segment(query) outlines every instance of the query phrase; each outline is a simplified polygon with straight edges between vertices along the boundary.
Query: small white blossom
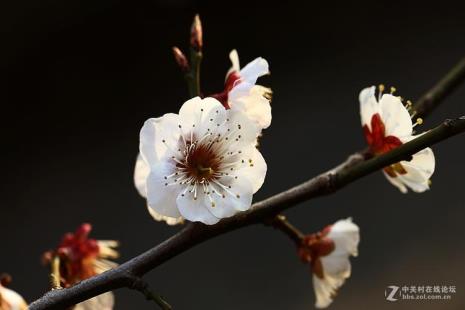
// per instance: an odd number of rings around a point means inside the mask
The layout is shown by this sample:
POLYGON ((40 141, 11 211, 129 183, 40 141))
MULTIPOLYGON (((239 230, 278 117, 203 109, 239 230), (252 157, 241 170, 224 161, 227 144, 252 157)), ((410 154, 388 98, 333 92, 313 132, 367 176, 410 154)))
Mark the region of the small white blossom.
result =
POLYGON ((226 76, 225 87, 224 91, 211 96, 217 99, 227 108, 240 111, 244 113, 262 129, 269 127, 271 123, 271 107, 270 105, 271 89, 261 86, 256 84, 257 79, 262 76, 269 74, 269 67, 268 63, 265 59, 260 57, 247 64, 244 68, 240 69, 239 57, 236 50, 232 50, 229 55, 232 65, 226 76))
MULTIPOLYGON (((389 94, 380 94, 377 99, 375 95, 375 87, 373 86, 362 90, 359 96, 361 119, 364 132, 367 141, 373 154, 377 155, 385 153, 399 146, 416 138, 418 136, 413 135, 413 128, 422 122, 419 118, 416 123, 412 125, 412 120, 409 112, 402 102, 400 98, 389 94)), ((407 187, 416 192, 423 192, 429 188, 430 179, 435 169, 435 158, 431 148, 426 148, 413 155, 411 160, 397 163, 383 169, 384 174, 390 182, 398 188, 403 193, 407 193, 407 187)))
POLYGON ((159 118, 153 118, 146 121, 140 133, 140 159, 136 165, 135 182, 140 194, 147 198, 148 207, 152 209, 154 214, 170 221, 177 221, 184 218, 190 221, 199 221, 209 225, 217 223, 220 219, 232 216, 239 211, 244 211, 250 208, 253 194, 262 186, 266 174, 267 166, 261 154, 255 147, 260 128, 238 110, 227 110, 217 99, 196 97, 184 103, 178 114, 166 114, 159 118))
POLYGON ((360 239, 358 226, 354 224, 350 218, 338 221, 334 224, 326 227, 320 232, 306 236, 299 250, 299 255, 304 262, 310 263, 313 276, 313 283, 316 300, 315 306, 318 308, 325 308, 331 304, 338 290, 344 283, 351 273, 351 265, 348 257, 358 255, 358 244, 360 239))

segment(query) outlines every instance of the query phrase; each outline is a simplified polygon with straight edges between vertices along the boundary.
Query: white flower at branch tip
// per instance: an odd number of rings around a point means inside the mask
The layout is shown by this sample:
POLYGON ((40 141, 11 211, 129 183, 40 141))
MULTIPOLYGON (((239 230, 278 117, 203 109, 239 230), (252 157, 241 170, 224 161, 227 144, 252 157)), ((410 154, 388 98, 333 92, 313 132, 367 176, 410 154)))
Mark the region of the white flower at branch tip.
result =
POLYGON ((162 217, 166 221, 176 221, 183 218, 192 221, 197 221, 210 225, 217 223, 220 219, 232 216, 240 211, 244 211, 250 208, 253 195, 263 184, 267 168, 265 161, 255 146, 257 138, 260 133, 260 128, 240 111, 226 109, 217 99, 196 97, 184 103, 178 114, 166 114, 159 118, 153 118, 146 121, 140 133, 140 156, 135 173, 135 184, 142 196, 146 197, 148 206, 157 217, 162 217))
POLYGON ((227 73, 225 83, 225 89, 220 93, 211 96, 217 99, 228 109, 238 110, 244 113, 262 129, 269 127, 271 123, 271 108, 270 101, 272 92, 270 88, 264 87, 256 84, 257 79, 262 76, 269 74, 269 66, 267 61, 263 58, 259 57, 247 64, 244 68, 240 69, 239 57, 236 50, 232 50, 229 55, 232 65, 227 73))
POLYGON ((325 308, 331 304, 338 290, 344 283, 351 273, 351 266, 349 256, 358 256, 358 245, 360 240, 359 231, 359 227, 353 223, 351 218, 340 220, 333 224, 326 227, 320 232, 306 236, 302 245, 299 250, 300 257, 305 262, 310 263, 313 276, 313 283, 316 300, 315 306, 318 308, 325 308))
POLYGON ((12 290, 7 288, 0 284, 0 310, 23 310, 27 309, 27 304, 25 301, 19 294, 12 290))
MULTIPOLYGON (((376 88, 374 86, 363 89, 359 95, 361 119, 365 137, 373 155, 380 155, 416 138, 413 131, 414 127, 422 123, 422 119, 417 119, 415 123, 412 123, 412 118, 415 117, 415 111, 408 112, 412 109, 410 101, 405 107, 402 102, 401 98, 393 95, 394 89, 388 94, 383 94, 384 87, 381 84, 378 99, 375 94, 376 88)), ((435 169, 435 158, 431 148, 426 148, 413 155, 411 160, 397 163, 383 169, 383 172, 387 179, 403 193, 407 193, 407 187, 416 192, 423 192, 429 189, 430 183, 430 179, 435 169)))

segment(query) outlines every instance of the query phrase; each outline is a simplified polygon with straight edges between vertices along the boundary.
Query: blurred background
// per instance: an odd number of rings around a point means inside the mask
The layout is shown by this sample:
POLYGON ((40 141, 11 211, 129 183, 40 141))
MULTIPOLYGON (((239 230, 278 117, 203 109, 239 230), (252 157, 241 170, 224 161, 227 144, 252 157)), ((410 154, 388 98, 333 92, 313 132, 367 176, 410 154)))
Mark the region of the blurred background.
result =
MULTIPOLYGON (((40 263, 40 254, 58 244, 63 233, 74 230, 82 221, 94 224, 93 236, 99 239, 117 239, 121 241, 122 262, 154 246, 179 230, 153 221, 133 185, 132 176, 138 145, 139 131, 145 119, 176 111, 187 98, 186 85, 171 55, 173 44, 187 50, 190 24, 195 13, 200 13, 204 25, 205 56, 202 69, 202 87, 205 94, 222 90, 225 73, 230 66, 228 52, 237 47, 243 65, 261 55, 269 61, 272 75, 259 81, 273 88, 273 122, 262 140, 262 150, 269 167, 266 182, 254 199, 259 200, 303 181, 337 164, 365 145, 359 121, 358 94, 363 87, 380 83, 397 86, 399 95, 415 100, 465 54, 465 14, 463 8, 446 4, 374 2, 363 4, 276 2, 160 1, 41 1, 19 0, 0 3, 0 24, 1 36, 0 61, 2 121, 2 174, 0 216, 1 251, 0 270, 14 275, 12 287, 31 301, 42 295, 48 288, 48 272, 40 263)), ((465 309, 465 245, 463 240, 465 136, 460 136, 434 147, 437 163, 431 191, 423 194, 402 194, 377 173, 355 182, 333 195, 305 203, 285 213, 291 220, 305 232, 313 232, 339 219, 352 216, 361 229, 360 256, 352 260, 353 273, 329 309, 465 309), (456 285, 457 291, 450 301, 387 302, 383 294, 388 285, 456 285)), ((177 309, 313 309, 314 299, 309 268, 300 263, 293 244, 282 234, 264 226, 253 226, 217 238, 186 252, 148 274, 147 281, 177 309)), ((428 129, 448 117, 457 117, 465 112, 465 85, 449 96, 421 128, 428 129)), ((124 289, 116 291, 117 309, 155 309, 139 293, 124 289)))

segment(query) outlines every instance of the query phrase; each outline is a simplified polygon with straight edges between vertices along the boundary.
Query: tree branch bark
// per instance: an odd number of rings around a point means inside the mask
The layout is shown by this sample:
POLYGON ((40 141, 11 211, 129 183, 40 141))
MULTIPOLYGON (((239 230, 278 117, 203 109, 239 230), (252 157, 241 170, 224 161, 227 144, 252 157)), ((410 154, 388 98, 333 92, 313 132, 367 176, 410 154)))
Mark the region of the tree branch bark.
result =
POLYGON ((235 216, 221 221, 215 225, 209 226, 198 223, 189 223, 179 232, 157 246, 134 258, 114 269, 86 280, 72 287, 64 289, 51 291, 30 305, 30 310, 51 309, 63 309, 110 290, 123 287, 131 287, 134 276, 140 277, 170 259, 202 242, 209 240, 221 234, 235 230, 245 226, 260 223, 265 219, 273 217, 285 210, 307 200, 332 193, 358 179, 401 160, 408 160, 410 156, 425 148, 465 131, 465 116, 452 120, 447 120, 442 124, 417 138, 385 154, 364 161, 362 155, 356 154, 348 158, 348 160, 339 166, 290 189, 254 204, 251 209, 235 216))
MULTIPOLYGON (((254 204, 250 210, 224 220, 213 226, 208 226, 198 223, 189 223, 178 233, 151 249, 132 259, 116 268, 86 280, 70 288, 50 291, 29 306, 30 310, 53 309, 63 309, 103 293, 120 288, 134 286, 134 277, 138 278, 175 256, 203 242, 225 233, 250 225, 260 223, 277 215, 284 210, 307 200, 332 193, 343 187, 349 183, 391 164, 405 159, 422 149, 465 131, 465 116, 454 120, 447 120, 441 125, 414 140, 399 147, 388 153, 367 160, 366 151, 361 151, 354 154, 338 166, 286 191, 254 204)), ((465 79, 465 57, 413 106, 419 117, 425 117, 449 94, 465 79)))

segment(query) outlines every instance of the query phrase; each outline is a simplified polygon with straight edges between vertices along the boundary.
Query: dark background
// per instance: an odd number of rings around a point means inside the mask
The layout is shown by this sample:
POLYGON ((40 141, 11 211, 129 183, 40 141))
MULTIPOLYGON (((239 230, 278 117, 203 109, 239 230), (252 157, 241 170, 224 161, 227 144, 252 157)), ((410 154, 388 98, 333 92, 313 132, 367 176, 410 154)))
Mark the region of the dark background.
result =
MULTIPOLYGON (((185 83, 172 58, 170 46, 186 48, 191 20, 195 13, 201 13, 205 32, 205 54, 202 82, 205 93, 220 90, 229 65, 228 52, 237 47, 243 64, 261 55, 270 62, 272 76, 261 81, 274 89, 273 122, 262 141, 262 150, 269 167, 266 181, 255 200, 277 193, 337 164, 352 152, 364 147, 358 111, 358 91, 367 86, 380 83, 396 86, 403 97, 416 99, 465 54, 465 14, 463 8, 440 1, 430 5, 425 1, 408 4, 374 1, 368 4, 311 3, 286 1, 282 4, 245 2, 133 1, 19 1, 3 1, 0 7, 1 48, 0 59, 2 121, 1 140, 2 147, 1 224, 1 248, 0 269, 14 275, 13 287, 31 301, 40 296, 48 287, 47 270, 40 265, 41 253, 57 244, 63 233, 74 229, 83 221, 94 223, 94 237, 121 240, 121 262, 152 247, 179 230, 152 221, 132 184, 134 160, 138 151, 138 132, 147 118, 177 111, 187 97, 185 83)), ((312 232, 341 218, 352 216, 361 228, 360 256, 353 260, 353 273, 330 309, 465 309, 464 231, 464 139, 463 135, 436 146, 437 170, 434 176, 432 190, 426 193, 402 195, 378 173, 357 181, 334 195, 306 203, 287 212, 288 217, 305 231, 312 232), (386 285, 455 285, 458 289, 451 301, 388 302, 383 298, 386 285)), ((165 296, 176 309, 312 309, 314 300, 309 268, 299 262, 293 245, 281 234, 265 227, 254 226, 217 238, 184 253, 150 273, 146 278, 157 291, 165 296)), ((445 118, 464 114, 465 86, 447 99, 425 123, 424 129, 434 126, 445 118)), ((154 309, 137 293, 126 289, 117 291, 117 309, 154 309)))

